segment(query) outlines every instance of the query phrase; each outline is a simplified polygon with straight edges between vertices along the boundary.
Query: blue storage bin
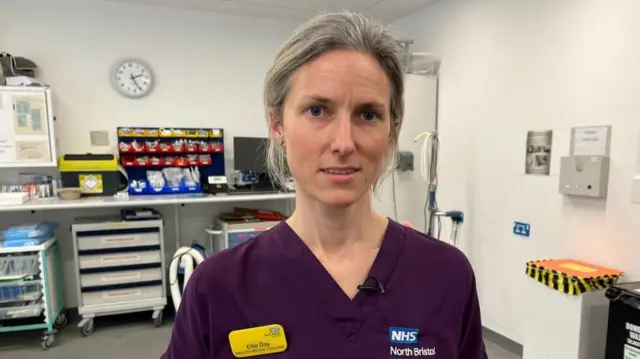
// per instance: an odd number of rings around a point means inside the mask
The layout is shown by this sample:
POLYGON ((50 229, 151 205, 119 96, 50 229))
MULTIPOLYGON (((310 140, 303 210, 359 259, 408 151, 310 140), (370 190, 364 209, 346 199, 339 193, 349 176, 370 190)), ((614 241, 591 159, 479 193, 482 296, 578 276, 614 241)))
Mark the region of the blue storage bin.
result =
POLYGON ((180 187, 171 187, 167 185, 161 188, 156 188, 149 186, 147 180, 138 180, 140 181, 144 181, 144 188, 139 188, 129 187, 129 194, 133 195, 156 194, 177 194, 198 193, 202 193, 202 188, 200 184, 193 186, 186 186, 183 181, 180 187))

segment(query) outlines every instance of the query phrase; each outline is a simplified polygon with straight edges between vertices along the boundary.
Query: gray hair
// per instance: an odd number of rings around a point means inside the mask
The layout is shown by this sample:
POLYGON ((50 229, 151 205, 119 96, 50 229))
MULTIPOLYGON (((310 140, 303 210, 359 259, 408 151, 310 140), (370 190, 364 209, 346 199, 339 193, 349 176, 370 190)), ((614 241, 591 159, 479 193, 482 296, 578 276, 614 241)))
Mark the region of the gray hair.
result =
MULTIPOLYGON (((398 137, 404 113, 404 104, 403 100, 404 82, 400 46, 384 25, 361 14, 344 11, 336 13, 324 13, 312 18, 296 30, 291 37, 280 49, 272 66, 266 75, 264 94, 268 125, 272 125, 269 118, 269 112, 273 112, 277 121, 282 121, 284 103, 290 87, 293 74, 303 65, 329 51, 340 49, 353 50, 368 54, 375 58, 385 72, 390 82, 391 88, 390 108, 391 126, 389 145, 384 165, 385 170, 378 179, 384 178, 394 166, 398 149, 398 137)), ((289 171, 284 148, 275 138, 274 132, 269 130, 270 139, 267 150, 267 161, 271 179, 278 184, 283 184, 289 171)), ((381 183, 380 179, 374 186, 374 190, 381 183)))

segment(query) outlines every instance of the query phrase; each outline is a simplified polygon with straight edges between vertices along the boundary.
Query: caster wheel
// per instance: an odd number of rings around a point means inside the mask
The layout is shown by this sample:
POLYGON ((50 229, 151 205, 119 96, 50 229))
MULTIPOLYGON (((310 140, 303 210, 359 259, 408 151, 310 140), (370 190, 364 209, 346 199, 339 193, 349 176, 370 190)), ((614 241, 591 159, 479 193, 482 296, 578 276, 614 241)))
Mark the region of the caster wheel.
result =
POLYGON ((158 316, 154 318, 154 324, 156 328, 158 328, 162 326, 163 317, 163 313, 161 312, 159 312, 158 316))
POLYGON ((94 329, 94 321, 92 320, 90 320, 86 322, 81 329, 81 332, 84 337, 89 336, 93 333, 94 329))
POLYGON ((56 329, 60 329, 64 327, 68 324, 68 319, 65 312, 64 314, 64 312, 59 315, 54 324, 54 326, 56 329))
POLYGON ((55 336, 53 335, 47 335, 43 337, 41 345, 42 345, 42 348, 46 350, 52 348, 55 344, 55 336))

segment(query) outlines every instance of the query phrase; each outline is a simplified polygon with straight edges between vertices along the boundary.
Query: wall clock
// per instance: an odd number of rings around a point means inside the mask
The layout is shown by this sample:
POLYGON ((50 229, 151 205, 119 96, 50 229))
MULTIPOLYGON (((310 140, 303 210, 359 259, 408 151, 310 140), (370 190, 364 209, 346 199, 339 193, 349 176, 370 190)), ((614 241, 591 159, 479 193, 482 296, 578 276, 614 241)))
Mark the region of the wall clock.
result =
POLYGON ((127 59, 117 62, 113 67, 111 75, 112 84, 119 93, 129 98, 135 99, 144 97, 150 93, 153 88, 154 82, 154 75, 149 65, 142 61, 137 59, 127 59))

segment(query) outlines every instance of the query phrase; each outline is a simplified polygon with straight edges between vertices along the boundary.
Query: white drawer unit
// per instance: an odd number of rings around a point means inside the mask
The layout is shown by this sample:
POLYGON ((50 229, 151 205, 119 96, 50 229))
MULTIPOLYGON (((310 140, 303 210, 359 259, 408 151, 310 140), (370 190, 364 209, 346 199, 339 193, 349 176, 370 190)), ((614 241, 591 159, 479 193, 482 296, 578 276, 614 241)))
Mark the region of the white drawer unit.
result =
POLYGON ((118 218, 103 218, 78 219, 72 226, 77 281, 78 311, 83 318, 79 325, 83 335, 88 336, 94 331, 94 317, 143 311, 152 311, 155 325, 160 327, 162 320, 162 311, 167 303, 162 220, 122 221, 118 218))

